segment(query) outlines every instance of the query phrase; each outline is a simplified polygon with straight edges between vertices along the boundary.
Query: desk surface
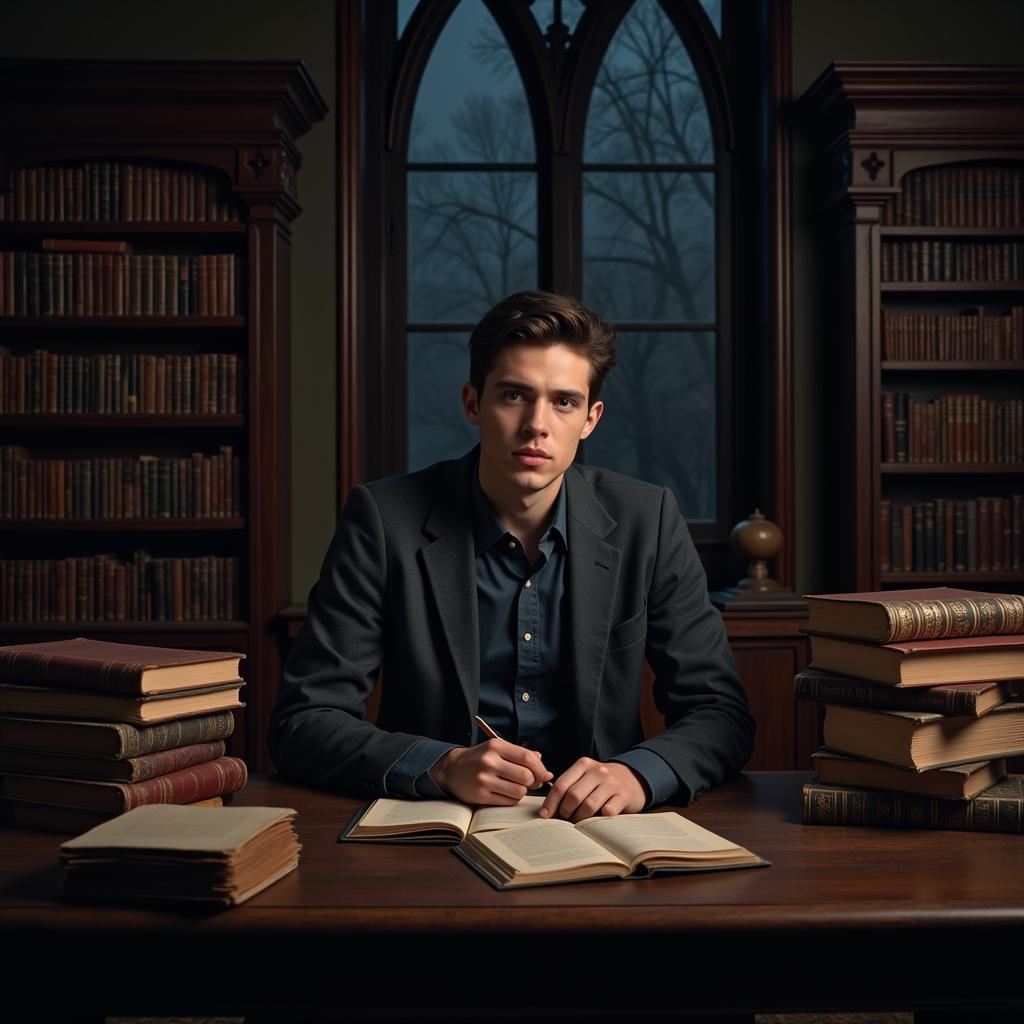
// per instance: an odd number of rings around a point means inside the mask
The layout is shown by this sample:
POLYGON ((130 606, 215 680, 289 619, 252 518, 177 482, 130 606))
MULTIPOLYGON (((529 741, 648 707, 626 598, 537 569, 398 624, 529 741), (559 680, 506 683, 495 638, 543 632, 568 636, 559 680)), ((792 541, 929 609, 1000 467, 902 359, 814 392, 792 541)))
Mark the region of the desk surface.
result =
POLYGON ((686 816, 772 860, 771 868, 497 892, 444 848, 337 844, 338 833, 358 804, 261 777, 252 780, 237 802, 296 807, 303 850, 299 869, 236 910, 214 914, 62 905, 55 900, 59 836, 0 828, 0 931, 6 975, 38 986, 53 1005, 120 1013, 321 1009, 342 1004, 350 1010, 479 1007, 491 1006, 498 985, 505 1010, 564 1005, 597 1011, 620 1008, 769 1010, 1020 1005, 1015 973, 998 968, 997 948, 1024 937, 1024 836, 803 826, 800 822, 800 773, 749 773, 705 796, 686 816), (509 975, 530 981, 509 991, 509 975))

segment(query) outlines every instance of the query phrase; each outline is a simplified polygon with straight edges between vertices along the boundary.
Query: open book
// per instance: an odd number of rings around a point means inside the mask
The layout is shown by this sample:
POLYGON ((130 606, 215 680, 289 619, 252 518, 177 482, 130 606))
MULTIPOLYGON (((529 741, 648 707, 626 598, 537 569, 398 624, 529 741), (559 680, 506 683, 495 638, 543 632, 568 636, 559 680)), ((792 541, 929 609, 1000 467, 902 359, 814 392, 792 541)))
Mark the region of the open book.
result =
POLYGON ((770 865, 768 861, 690 821, 677 812, 666 812, 590 818, 576 824, 556 819, 538 819, 526 824, 494 831, 472 833, 453 851, 496 887, 500 889, 607 878, 640 878, 663 872, 695 872, 770 865))
POLYGON ((527 797, 511 807, 492 806, 475 809, 458 801, 449 799, 413 800, 378 798, 358 813, 342 833, 340 840, 429 844, 453 844, 476 832, 509 828, 539 819, 538 812, 544 801, 542 796, 527 797))
POLYGON ((768 861, 673 812, 590 818, 575 825, 565 821, 537 817, 545 797, 534 795, 511 807, 483 807, 474 809, 454 800, 411 800, 379 798, 356 814, 338 839, 350 841, 457 845, 453 851, 499 889, 601 878, 645 877, 656 872, 705 871, 768 865, 768 861))

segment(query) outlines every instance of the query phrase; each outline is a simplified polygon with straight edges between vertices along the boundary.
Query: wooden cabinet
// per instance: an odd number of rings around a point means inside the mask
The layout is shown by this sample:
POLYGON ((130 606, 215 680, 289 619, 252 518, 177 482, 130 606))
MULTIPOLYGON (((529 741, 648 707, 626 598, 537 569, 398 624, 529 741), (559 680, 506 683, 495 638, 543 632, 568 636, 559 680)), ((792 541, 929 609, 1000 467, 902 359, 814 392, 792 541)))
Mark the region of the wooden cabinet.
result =
POLYGON ((245 709, 231 744, 254 771, 268 768, 264 737, 281 670, 274 621, 289 595, 289 354, 290 222, 298 215, 296 139, 327 111, 301 62, 177 62, 9 61, 0 63, 0 217, 0 332, 3 410, 0 414, 0 594, 3 643, 88 634, 132 642, 244 651, 245 709))
POLYGON ((834 497, 829 557, 836 591, 945 584, 1013 591, 1022 581, 1021 522, 1024 499, 1024 67, 844 62, 832 65, 812 86, 801 103, 822 157, 815 178, 826 213, 820 238, 826 300, 819 336, 828 369, 830 478, 823 482, 834 497))

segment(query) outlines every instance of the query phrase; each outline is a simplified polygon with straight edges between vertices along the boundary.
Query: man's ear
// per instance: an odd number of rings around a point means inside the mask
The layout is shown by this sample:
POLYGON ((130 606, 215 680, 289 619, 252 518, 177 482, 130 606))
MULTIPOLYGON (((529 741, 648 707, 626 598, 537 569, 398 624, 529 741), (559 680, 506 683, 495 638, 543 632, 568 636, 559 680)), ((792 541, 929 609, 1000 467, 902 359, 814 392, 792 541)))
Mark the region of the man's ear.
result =
POLYGON ((593 432, 603 413, 604 405, 602 401, 599 400, 594 402, 588 411, 588 415, 580 436, 580 441, 586 438, 593 432))
POLYGON ((461 397, 464 412, 468 420, 474 425, 478 425, 479 421, 479 402, 477 392, 475 387, 469 380, 463 384, 461 397))

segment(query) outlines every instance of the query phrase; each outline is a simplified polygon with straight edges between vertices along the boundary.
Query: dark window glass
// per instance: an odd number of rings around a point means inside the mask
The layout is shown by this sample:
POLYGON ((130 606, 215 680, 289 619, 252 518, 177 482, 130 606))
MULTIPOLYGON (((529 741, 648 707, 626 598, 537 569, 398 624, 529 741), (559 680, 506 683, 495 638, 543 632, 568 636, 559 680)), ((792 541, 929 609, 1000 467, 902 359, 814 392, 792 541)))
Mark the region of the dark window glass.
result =
POLYGON ((584 300, 620 326, 619 363, 605 385, 606 414, 585 447, 585 460, 671 487, 685 515, 694 523, 717 518, 717 330, 691 331, 686 328, 718 326, 717 245, 715 152, 707 104, 693 62, 658 0, 637 0, 619 25, 601 65, 590 102, 585 137, 582 187, 584 300), (640 332, 635 327, 660 324, 665 329, 640 332))
POLYGON ((535 160, 533 133, 523 86, 500 31, 481 0, 462 0, 450 17, 435 46, 420 85, 414 109, 408 155, 409 162, 446 162, 513 161, 531 163, 535 160))
POLYGON ((586 442, 586 461, 672 488, 685 516, 692 522, 713 520, 715 516, 716 475, 715 438, 716 408, 715 336, 711 333, 641 332, 621 331, 619 336, 617 365, 606 380, 601 395, 606 409, 594 433, 586 442))
POLYGON ((709 119, 705 99, 692 62, 675 29, 656 0, 637 0, 622 22, 609 47, 596 82, 589 110, 583 159, 592 163, 712 163, 714 158, 709 119))
POLYGON ((413 332, 408 334, 407 356, 408 362, 408 411, 410 426, 408 441, 408 463, 410 469, 418 469, 442 459, 460 457, 477 442, 477 432, 465 417, 461 405, 461 388, 468 376, 467 334, 413 332))
POLYGON ((708 323, 715 321, 715 271, 714 176, 710 173, 668 172, 588 172, 583 177, 583 254, 585 273, 585 301, 610 319, 622 321, 708 323))
POLYGON ((408 314, 411 322, 474 323, 489 307, 510 292, 537 285, 536 194, 534 172, 480 171, 410 171, 408 176, 409 230, 408 255, 409 291, 408 314))

